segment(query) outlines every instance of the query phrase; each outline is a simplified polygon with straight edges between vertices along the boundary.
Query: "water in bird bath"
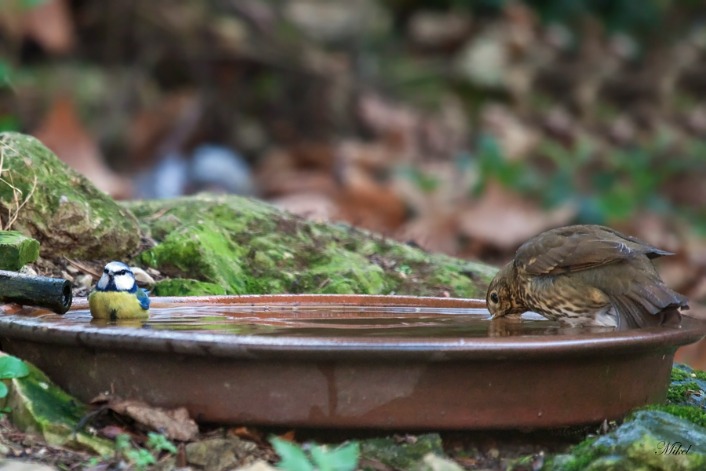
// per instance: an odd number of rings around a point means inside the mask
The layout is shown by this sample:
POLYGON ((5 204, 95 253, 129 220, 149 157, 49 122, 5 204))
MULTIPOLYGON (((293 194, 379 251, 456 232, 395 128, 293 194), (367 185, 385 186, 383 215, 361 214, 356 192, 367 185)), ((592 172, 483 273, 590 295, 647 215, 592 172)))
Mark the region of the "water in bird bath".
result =
POLYGON ((610 331, 614 329, 596 327, 572 328, 531 313, 525 314, 521 321, 504 319, 490 320, 488 310, 480 308, 459 308, 396 306, 355 306, 335 304, 275 304, 260 305, 186 305, 153 308, 148 320, 110 321, 92 319, 88 310, 75 310, 61 317, 52 315, 41 317, 47 322, 78 325, 87 324, 92 326, 138 328, 156 331, 174 331, 242 335, 312 337, 401 337, 406 338, 423 337, 467 339, 500 336, 572 335, 610 331))
POLYGON ((469 429, 566 426, 618 418, 636 407, 664 400, 675 348, 704 336, 704 329, 687 319, 679 326, 618 331, 608 328, 571 328, 527 313, 520 322, 504 319, 491 321, 483 300, 408 297, 404 296, 266 295, 189 298, 153 298, 149 320, 99 323, 91 317, 86 300, 74 300, 74 308, 62 316, 28 308, 7 310, 0 317, 0 348, 35 364, 66 390, 85 401, 105 390, 167 408, 186 406, 192 416, 207 422, 291 426, 469 429))

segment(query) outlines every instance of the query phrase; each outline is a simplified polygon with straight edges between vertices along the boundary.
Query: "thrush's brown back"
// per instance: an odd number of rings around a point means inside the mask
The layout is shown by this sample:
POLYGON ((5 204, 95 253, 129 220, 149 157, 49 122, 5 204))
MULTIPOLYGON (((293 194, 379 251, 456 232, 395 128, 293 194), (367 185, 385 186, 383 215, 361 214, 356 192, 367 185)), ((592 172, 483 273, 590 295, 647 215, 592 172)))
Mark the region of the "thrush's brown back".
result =
POLYGON ((642 256, 651 259, 672 253, 654 247, 636 238, 624 235, 608 227, 597 225, 573 225, 547 231, 525 242, 516 252, 515 265, 519 271, 532 275, 554 275, 582 271, 622 261, 638 259, 642 256))
MULTIPOLYGON (((593 292, 597 289, 606 296, 610 304, 617 314, 619 327, 641 327, 661 323, 667 315, 679 308, 688 308, 687 299, 669 288, 662 281, 651 260, 671 253, 652 246, 636 238, 624 235, 610 228, 596 225, 578 225, 552 229, 529 240, 518 249, 513 263, 517 278, 527 292, 539 283, 545 288, 549 280, 556 292, 543 291, 546 298, 525 307, 531 310, 552 311, 550 317, 562 317, 556 315, 559 309, 552 309, 552 298, 565 300, 566 288, 570 286, 575 305, 585 305, 587 300, 578 299, 581 293, 593 292)), ((536 297, 530 292, 522 296, 531 304, 536 297)))

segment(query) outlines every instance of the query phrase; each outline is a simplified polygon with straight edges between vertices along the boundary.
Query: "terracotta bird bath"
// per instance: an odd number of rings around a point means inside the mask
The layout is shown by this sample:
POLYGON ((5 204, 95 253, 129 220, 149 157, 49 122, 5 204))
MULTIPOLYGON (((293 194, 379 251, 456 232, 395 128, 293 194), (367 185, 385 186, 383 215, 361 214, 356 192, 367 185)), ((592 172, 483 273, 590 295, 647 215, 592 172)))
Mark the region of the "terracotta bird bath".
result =
POLYGON ((635 407, 664 400, 676 347, 697 341, 706 334, 703 323, 684 317, 681 326, 618 331, 602 328, 571 329, 531 315, 522 322, 490 321, 483 301, 475 300, 389 296, 275 295, 183 298, 154 298, 150 321, 127 324, 96 324, 91 318, 84 299, 75 300, 73 308, 64 317, 37 309, 12 310, 8 305, 0 317, 0 349, 34 363, 71 394, 86 401, 105 391, 167 408, 184 406, 201 422, 290 426, 405 429, 503 429, 556 427, 590 423, 619 418, 635 407))

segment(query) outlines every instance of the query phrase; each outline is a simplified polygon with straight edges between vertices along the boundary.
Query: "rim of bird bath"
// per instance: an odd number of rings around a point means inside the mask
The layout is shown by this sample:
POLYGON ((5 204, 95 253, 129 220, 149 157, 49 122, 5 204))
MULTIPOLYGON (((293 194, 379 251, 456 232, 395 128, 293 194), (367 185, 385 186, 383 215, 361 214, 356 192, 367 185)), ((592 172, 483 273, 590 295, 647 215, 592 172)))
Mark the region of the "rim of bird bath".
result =
MULTIPOLYGON (((85 402, 107 391, 124 398, 138 399, 163 408, 186 407, 196 420, 215 423, 346 428, 425 429, 516 429, 560 427, 617 419, 636 407, 665 400, 675 349, 706 336, 706 324, 684 316, 680 326, 611 331, 469 338, 460 335, 403 337, 388 335, 360 336, 343 329, 335 335, 241 335, 91 325, 87 322, 64 323, 61 317, 42 310, 25 308, 17 313, 6 307, 0 319, 0 349, 34 363, 59 385, 85 402)), ((153 297, 153 309, 170 306, 237 306, 254 308, 266 321, 268 308, 289 309, 294 314, 315 306, 322 313, 329 307, 348 306, 359 312, 382 308, 399 309, 414 317, 415 311, 485 309, 484 300, 402 296, 343 295, 249 295, 245 296, 153 297)), ((69 313, 87 309, 86 299, 78 298, 69 313)), ((346 316, 333 310, 328 316, 346 316)))

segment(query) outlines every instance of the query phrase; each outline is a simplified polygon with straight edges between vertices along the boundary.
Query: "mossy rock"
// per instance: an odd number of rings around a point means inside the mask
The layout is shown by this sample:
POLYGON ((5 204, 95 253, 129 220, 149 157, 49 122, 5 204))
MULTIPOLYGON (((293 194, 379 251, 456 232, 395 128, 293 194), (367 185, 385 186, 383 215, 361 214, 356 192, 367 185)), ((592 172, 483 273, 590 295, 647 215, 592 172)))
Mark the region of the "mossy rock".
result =
POLYGON ((261 294, 272 293, 393 294, 428 296, 484 297, 486 288, 496 269, 482 264, 426 252, 344 224, 325 224, 308 221, 260 201, 236 196, 198 195, 170 200, 128 202, 123 205, 132 211, 157 244, 137 257, 138 262, 155 268, 172 278, 183 278, 208 283, 200 286, 189 281, 184 292, 177 292, 175 283, 158 286, 159 294, 214 294, 211 289, 214 284, 222 287, 227 294, 261 294))
POLYGON ((365 439, 360 442, 360 452, 362 457, 381 463, 392 469, 402 469, 409 470, 423 468, 422 463, 425 457, 431 454, 432 455, 441 457, 445 456, 442 440, 439 434, 435 433, 430 433, 416 436, 414 441, 407 443, 401 443, 393 437, 365 439))
POLYGON ((592 439, 576 447, 570 455, 560 455, 549 461, 543 469, 568 471, 633 470, 652 471, 657 470, 672 471, 677 470, 686 471, 706 469, 706 429, 666 412, 651 410, 643 410, 638 412, 629 420, 612 432, 596 439, 592 439))
POLYGON ((113 454, 113 446, 110 441, 96 437, 82 430, 80 425, 89 412, 88 407, 81 403, 58 387, 43 373, 30 363, 24 362, 27 368, 28 374, 10 380, 9 395, 3 400, 4 406, 8 408, 10 421, 20 430, 26 433, 41 435, 49 445, 88 449, 103 455, 113 454))
POLYGON ((191 279, 177 278, 171 278, 158 281, 152 290, 152 294, 156 296, 188 296, 211 295, 226 295, 226 290, 222 286, 214 283, 204 282, 191 279))
POLYGON ((2 163, 0 186, 0 221, 4 228, 11 224, 13 229, 39 240, 42 248, 42 256, 51 258, 61 256, 89 259, 123 258, 139 249, 140 231, 138 223, 130 212, 116 204, 109 196, 98 190, 84 177, 68 167, 37 139, 23 134, 7 132, 0 134, 0 154, 2 163))
POLYGON ((679 470, 686 471, 706 469, 706 373, 694 370, 684 365, 674 365, 666 404, 650 405, 629 415, 619 427, 607 435, 588 438, 571 449, 568 453, 550 457, 543 468, 547 470, 567 471, 590 470, 594 471, 609 470, 679 470))
POLYGON ((24 265, 34 262, 39 256, 40 245, 37 240, 27 237, 19 232, 15 231, 0 231, 0 269, 14 271, 19 271, 24 265))

